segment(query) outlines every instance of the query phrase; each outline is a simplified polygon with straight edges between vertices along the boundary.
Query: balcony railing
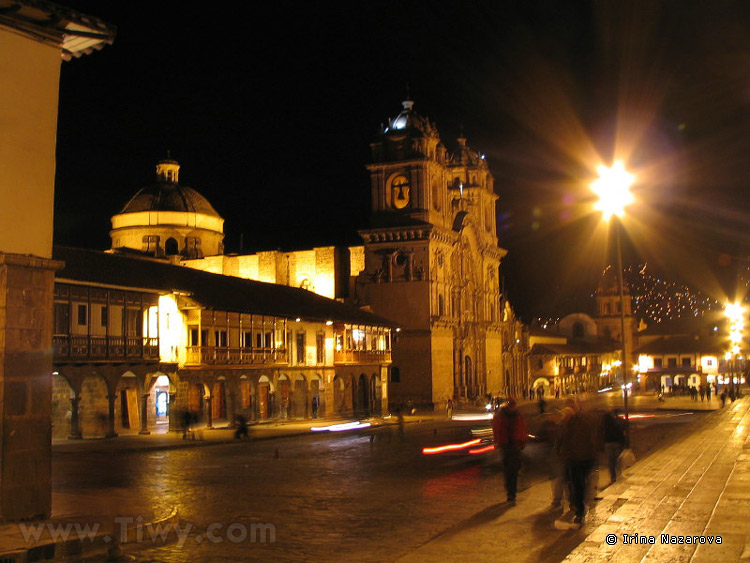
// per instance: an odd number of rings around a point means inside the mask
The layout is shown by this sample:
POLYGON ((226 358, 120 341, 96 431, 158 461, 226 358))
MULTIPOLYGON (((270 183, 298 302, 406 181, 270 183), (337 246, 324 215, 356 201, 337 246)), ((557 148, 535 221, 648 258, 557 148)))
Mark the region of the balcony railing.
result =
POLYGON ((343 350, 334 352, 334 364, 359 364, 372 363, 391 362, 391 350, 343 350))
POLYGON ((186 350, 186 365, 226 365, 249 364, 266 364, 287 363, 288 358, 286 349, 256 349, 231 347, 188 346, 186 350))
POLYGON ((71 335, 53 335, 54 360, 70 359, 83 360, 131 360, 135 359, 159 361, 159 338, 139 337, 71 335))

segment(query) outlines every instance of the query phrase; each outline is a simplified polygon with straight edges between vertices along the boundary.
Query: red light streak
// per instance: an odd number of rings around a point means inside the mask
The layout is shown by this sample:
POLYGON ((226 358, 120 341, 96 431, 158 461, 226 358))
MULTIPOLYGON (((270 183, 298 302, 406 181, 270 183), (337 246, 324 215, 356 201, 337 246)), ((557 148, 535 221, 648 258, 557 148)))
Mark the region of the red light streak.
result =
POLYGON ((423 448, 422 453, 426 455, 441 453, 447 451, 453 451, 462 449, 477 445, 482 441, 478 438, 461 444, 451 444, 437 447, 427 448, 423 448))
POLYGON ((475 454, 473 455, 480 454, 495 450, 494 449, 494 445, 490 445, 482 448, 474 449, 469 450, 468 454, 475 454))

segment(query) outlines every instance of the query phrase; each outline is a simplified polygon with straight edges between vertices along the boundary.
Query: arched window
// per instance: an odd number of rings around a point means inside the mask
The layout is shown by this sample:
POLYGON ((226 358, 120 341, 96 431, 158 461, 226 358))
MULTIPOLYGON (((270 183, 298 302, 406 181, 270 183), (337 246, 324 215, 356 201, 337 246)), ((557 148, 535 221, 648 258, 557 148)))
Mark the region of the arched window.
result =
POLYGON ((583 338, 584 336, 584 327, 583 323, 579 322, 575 322, 573 326, 573 338, 583 338))
POLYGON ((179 252, 179 248, 177 240, 173 238, 170 238, 165 241, 165 255, 177 255, 179 252))

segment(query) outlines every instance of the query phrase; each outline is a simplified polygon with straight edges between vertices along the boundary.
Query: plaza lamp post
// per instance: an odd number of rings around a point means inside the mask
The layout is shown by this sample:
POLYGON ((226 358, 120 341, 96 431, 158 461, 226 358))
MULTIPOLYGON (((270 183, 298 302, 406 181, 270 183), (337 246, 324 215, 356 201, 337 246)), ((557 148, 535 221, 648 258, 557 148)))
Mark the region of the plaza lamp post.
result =
POLYGON ((606 222, 614 221, 615 241, 617 256, 617 266, 621 329, 621 342, 622 346, 621 371, 623 379, 622 385, 625 417, 626 437, 626 447, 630 448, 628 393, 632 386, 629 377, 625 327, 625 308, 621 237, 622 223, 620 219, 624 216, 626 206, 633 202, 633 194, 629 191, 635 180, 635 176, 627 171, 621 161, 615 161, 611 167, 599 165, 597 169, 599 177, 591 183, 591 188, 598 198, 594 208, 602 212, 602 219, 606 222))
POLYGON ((730 362, 730 397, 734 400, 736 396, 735 383, 735 376, 738 366, 738 360, 741 353, 741 344, 743 335, 744 323, 744 307, 739 303, 726 303, 724 313, 730 324, 729 332, 730 350, 727 355, 730 362))

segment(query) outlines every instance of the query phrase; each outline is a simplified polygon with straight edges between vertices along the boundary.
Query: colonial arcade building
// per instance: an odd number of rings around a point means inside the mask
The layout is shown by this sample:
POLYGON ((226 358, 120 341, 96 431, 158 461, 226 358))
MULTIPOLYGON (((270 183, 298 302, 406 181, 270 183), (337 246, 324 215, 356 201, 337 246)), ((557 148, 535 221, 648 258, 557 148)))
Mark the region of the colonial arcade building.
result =
POLYGON ((253 421, 334 416, 366 416, 383 412, 388 398, 387 371, 391 361, 393 324, 373 314, 302 289, 213 274, 140 257, 69 248, 57 247, 53 257, 66 263, 57 276, 55 291, 53 423, 55 437, 88 437, 112 436, 129 431, 149 432, 159 427, 177 429, 182 412, 193 412, 210 428, 219 421, 232 423, 238 413, 253 421))

